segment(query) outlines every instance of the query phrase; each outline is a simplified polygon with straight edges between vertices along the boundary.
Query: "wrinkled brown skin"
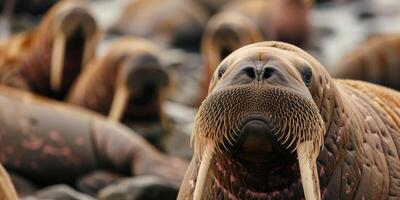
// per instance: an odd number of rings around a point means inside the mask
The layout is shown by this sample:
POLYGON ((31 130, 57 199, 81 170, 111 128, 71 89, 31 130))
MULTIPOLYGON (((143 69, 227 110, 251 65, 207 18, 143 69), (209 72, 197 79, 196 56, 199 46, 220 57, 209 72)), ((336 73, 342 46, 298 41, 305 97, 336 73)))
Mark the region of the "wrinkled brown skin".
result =
POLYGON ((10 172, 18 174, 38 185, 45 186, 50 184, 61 183, 73 184, 80 177, 97 169, 107 169, 116 173, 133 176, 151 174, 165 178, 178 186, 188 165, 184 161, 164 155, 159 152, 142 138, 126 127, 118 123, 109 121, 101 116, 77 107, 60 103, 32 95, 28 93, 1 86, 0 91, 0 104, 2 108, 0 116, 1 129, 0 134, 0 161, 10 172))
POLYGON ((176 46, 195 50, 199 42, 208 17, 208 14, 204 8, 195 1, 177 0, 135 0, 129 3, 112 27, 110 31, 115 33, 127 35, 133 35, 147 38, 164 47, 176 46))
POLYGON ((212 17, 206 27, 202 40, 202 46, 201 50, 204 63, 200 95, 199 99, 196 105, 200 105, 201 101, 206 97, 210 81, 216 68, 225 57, 237 49, 248 44, 259 42, 263 40, 261 33, 256 25, 246 17, 234 12, 222 12, 212 17))
MULTIPOLYGON (((147 66, 146 60, 138 64, 132 64, 130 68, 123 68, 143 56, 148 56, 157 60, 160 50, 156 45, 149 41, 143 39, 123 38, 113 42, 104 55, 91 61, 86 69, 79 75, 66 100, 69 103, 81 106, 97 112, 107 116, 109 114, 118 83, 121 79, 121 71, 124 70, 123 74, 133 78, 140 76, 144 79, 143 75, 147 77, 146 81, 156 82, 166 78, 165 83, 158 90, 153 98, 143 103, 135 103, 132 99, 138 96, 133 91, 121 121, 128 119, 135 119, 162 120, 163 116, 162 110, 163 94, 167 89, 168 83, 168 77, 161 77, 161 75, 167 76, 167 72, 160 66, 147 66), (140 74, 141 71, 134 71, 138 69, 142 70, 145 65, 149 70, 153 70, 153 77, 149 77, 149 74, 140 74)), ((128 82, 124 83, 129 90, 141 89, 137 80, 128 80, 128 82)))
POLYGON ((390 35, 380 35, 371 37, 350 53, 341 58, 339 62, 329 68, 332 77, 339 78, 361 80, 386 86, 400 91, 400 81, 399 77, 400 71, 400 34, 392 34, 390 35))
POLYGON ((244 1, 238 0, 227 4, 221 9, 224 11, 230 11, 237 12, 250 18, 255 23, 256 23, 264 35, 266 41, 271 40, 287 42, 302 47, 306 46, 310 30, 310 24, 308 18, 310 11, 309 1, 297 0, 248 0, 244 1))
POLYGON ((6 171, 3 167, 4 166, 0 165, 0 199, 5 200, 17 200, 18 198, 17 194, 13 185, 11 181, 9 176, 6 171))
MULTIPOLYGON (((69 14, 78 16, 82 15, 91 21, 85 27, 89 32, 90 37, 98 38, 98 32, 96 23, 93 18, 87 10, 85 5, 81 1, 71 0, 67 0, 59 3, 50 9, 43 19, 40 25, 34 30, 21 33, 15 35, 0 45, 0 83, 6 85, 33 92, 42 95, 58 99, 62 99, 82 68, 80 60, 82 60, 83 55, 78 55, 75 50, 66 52, 64 63, 62 86, 59 92, 52 91, 50 84, 50 75, 53 40, 56 34, 64 31, 61 25, 63 18, 69 14)), ((75 19, 67 18, 66 20, 77 20, 75 19)), ((73 46, 69 48, 77 48, 73 46)))
MULTIPOLYGON (((305 52, 298 48, 284 43, 274 42, 265 42, 251 45, 244 48, 262 52, 264 48, 281 49, 283 58, 298 57, 306 60, 311 66, 313 70, 313 85, 309 90, 320 112, 326 127, 324 147, 319 154, 317 161, 322 199, 400 199, 400 191, 400 93, 387 88, 360 81, 344 80, 333 80, 321 64, 305 52)), ((193 192, 199 164, 192 160, 181 186, 178 199, 192 199, 193 192)), ((300 199, 304 198, 301 184, 289 189, 290 196, 282 196, 275 198, 294 199, 300 199)), ((239 49, 231 55, 231 59, 240 59, 245 56, 239 49)), ((214 78, 211 83, 210 92, 213 88, 218 74, 214 74, 214 78)), ((226 192, 220 191, 223 195, 227 198, 226 192)), ((206 194, 206 198, 210 198, 210 194, 206 194)), ((211 188, 217 188, 214 184, 211 188)))

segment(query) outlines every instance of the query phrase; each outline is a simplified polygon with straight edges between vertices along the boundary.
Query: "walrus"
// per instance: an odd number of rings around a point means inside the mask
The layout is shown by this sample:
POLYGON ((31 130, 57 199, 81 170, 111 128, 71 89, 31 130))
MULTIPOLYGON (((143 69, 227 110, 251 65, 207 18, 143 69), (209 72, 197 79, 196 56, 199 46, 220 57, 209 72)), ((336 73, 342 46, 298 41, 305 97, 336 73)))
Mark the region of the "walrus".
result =
POLYGON ((342 58, 335 64, 332 67, 328 68, 333 77, 338 78, 353 79, 366 81, 386 86, 400 91, 400 79, 398 78, 400 73, 400 34, 384 34, 371 37, 342 58))
POLYGON ((17 200, 18 198, 18 196, 12 183, 9 176, 6 171, 0 163, 0 199, 5 200, 17 200))
POLYGON ((221 62, 212 79, 208 96, 202 103, 197 114, 193 131, 192 140, 194 155, 181 186, 178 199, 330 199, 400 199, 400 158, 400 93, 391 89, 365 82, 349 80, 338 80, 331 78, 322 65, 306 52, 295 46, 285 43, 272 41, 252 44, 238 49, 221 62))
POLYGON ((39 26, 34 30, 20 33, 12 37, 0 45, 0 83, 6 85, 33 92, 42 95, 58 99, 63 99, 75 78, 84 67, 94 56, 99 38, 99 33, 96 22, 82 1, 70 0, 63 1, 56 5, 48 12, 39 26))
POLYGON ((212 17, 209 21, 203 34, 201 49, 203 60, 203 71, 200 97, 197 107, 207 94, 209 83, 215 69, 223 59, 235 50, 245 45, 262 41, 263 37, 260 31, 255 23, 243 15, 233 12, 222 12, 212 17))
POLYGON ((91 61, 89 65, 80 75, 68 95, 66 102, 88 108, 104 115, 108 116, 112 120, 125 122, 128 121, 145 121, 163 121, 162 103, 166 97, 170 80, 167 72, 163 67, 159 58, 159 54, 161 50, 157 45, 145 39, 133 38, 122 38, 114 41, 106 51, 104 55, 91 61))
POLYGON ((27 179, 37 186, 41 187, 57 183, 63 183, 73 185, 81 177, 93 171, 103 169, 127 176, 154 175, 161 177, 178 186, 182 179, 187 166, 186 161, 162 154, 130 129, 119 123, 108 120, 100 115, 85 109, 34 95, 29 93, 4 86, 0 86, 0 104, 2 108, 0 114, 0 162, 10 172, 21 176, 27 179))
POLYGON ((313 4, 313 0, 247 0, 245 1, 237 0, 225 5, 222 9, 224 11, 237 12, 250 18, 255 23, 256 23, 263 34, 265 40, 274 40, 286 42, 303 47, 307 46, 310 33, 310 26, 309 17, 310 9, 313 4))
POLYGON ((179 0, 132 0, 126 7, 120 16, 110 29, 111 33, 127 35, 132 35, 149 39, 162 46, 163 47, 174 47, 183 48, 190 51, 197 51, 199 48, 200 39, 208 17, 206 10, 195 1, 179 0))

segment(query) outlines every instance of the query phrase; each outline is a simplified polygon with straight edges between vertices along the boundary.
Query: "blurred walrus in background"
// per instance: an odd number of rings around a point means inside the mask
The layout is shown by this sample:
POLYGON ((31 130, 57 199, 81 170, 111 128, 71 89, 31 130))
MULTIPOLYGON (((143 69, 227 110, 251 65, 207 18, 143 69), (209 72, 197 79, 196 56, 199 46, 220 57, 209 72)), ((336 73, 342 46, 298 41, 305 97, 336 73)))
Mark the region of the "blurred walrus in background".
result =
POLYGON ((130 124, 136 122, 158 122, 163 123, 165 119, 162 109, 162 104, 166 98, 167 93, 170 80, 168 74, 161 64, 159 58, 160 49, 153 43, 144 39, 123 38, 116 41, 111 44, 104 56, 93 60, 85 70, 81 73, 70 92, 67 98, 67 102, 88 108, 107 116, 111 119, 116 121, 120 121, 126 124, 130 124))
POLYGON ((103 169, 126 176, 153 175, 161 177, 178 186, 182 179, 187 165, 185 161, 162 154, 130 129, 116 122, 111 121, 99 115, 78 107, 60 103, 36 96, 29 93, 2 86, 0 86, 0 104, 2 108, 0 114, 0 161, 9 172, 23 177, 40 187, 58 183, 74 185, 79 178, 95 170, 103 169))
POLYGON ((18 197, 14 187, 11 181, 9 176, 4 168, 3 168, 1 164, 0 165, 0 199, 3 200, 18 200, 18 197))
POLYGON ((178 199, 349 199, 400 199, 400 193, 400 92, 364 82, 332 79, 323 66, 311 56, 295 46, 279 42, 263 42, 246 46, 235 51, 224 60, 215 71, 210 87, 209 94, 202 104, 197 115, 192 140, 194 155, 181 187, 178 199))
POLYGON ((62 100, 74 80, 81 70, 95 54, 97 44, 99 37, 98 29, 94 19, 87 10, 85 5, 82 1, 74 0, 66 0, 54 6, 44 18, 39 27, 35 30, 18 34, 12 37, 7 41, 0 45, 0 83, 6 85, 30 91, 42 95, 62 100))
POLYGON ((203 37, 201 50, 203 59, 203 69, 202 80, 199 99, 196 106, 200 105, 201 101, 206 97, 210 81, 213 74, 218 65, 224 58, 237 49, 248 44, 259 42, 263 40, 262 36, 256 24, 243 15, 233 12, 222 12, 212 17, 207 24, 203 37))
POLYGON ((256 23, 264 35, 265 40, 273 40, 287 42, 302 47, 306 46, 310 30, 309 14, 313 1, 311 0, 238 0, 228 4, 221 10, 226 11, 231 11, 240 13, 250 18, 255 23, 256 23))
POLYGON ((381 35, 373 36, 363 43, 350 53, 346 55, 337 63, 330 68, 329 69, 333 77, 338 78, 362 80, 382 85, 399 90, 400 90, 400 34, 389 34, 385 35, 381 35))
POLYGON ((164 47, 174 47, 183 48, 187 50, 198 50, 201 37, 204 27, 208 18, 208 15, 204 8, 195 1, 187 0, 133 0, 126 8, 110 30, 110 32, 127 35, 133 35, 147 38, 164 47))

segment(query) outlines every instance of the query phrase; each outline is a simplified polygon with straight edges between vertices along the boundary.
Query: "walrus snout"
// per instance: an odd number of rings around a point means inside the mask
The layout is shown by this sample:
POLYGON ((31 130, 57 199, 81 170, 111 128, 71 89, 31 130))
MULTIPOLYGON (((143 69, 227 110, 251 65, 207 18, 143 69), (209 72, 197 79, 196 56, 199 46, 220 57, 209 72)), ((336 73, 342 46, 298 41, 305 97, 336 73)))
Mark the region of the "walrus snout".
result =
POLYGON ((268 127, 266 123, 260 120, 251 120, 244 125, 240 133, 240 135, 238 141, 240 145, 240 148, 241 152, 246 153, 270 153, 273 151, 273 147, 272 142, 273 138, 271 136, 272 132, 270 128, 268 127))
POLYGON ((159 90, 168 87, 170 81, 169 76, 165 69, 161 65, 156 57, 152 55, 145 54, 127 61, 127 62, 122 68, 120 74, 121 81, 131 90, 140 96, 140 93, 155 93, 159 90))
POLYGON ((265 117, 259 116, 250 116, 243 124, 243 126, 240 131, 236 144, 237 145, 235 154, 241 159, 252 162, 273 162, 282 155, 291 153, 281 145, 274 137, 274 133, 272 129, 269 121, 265 117))

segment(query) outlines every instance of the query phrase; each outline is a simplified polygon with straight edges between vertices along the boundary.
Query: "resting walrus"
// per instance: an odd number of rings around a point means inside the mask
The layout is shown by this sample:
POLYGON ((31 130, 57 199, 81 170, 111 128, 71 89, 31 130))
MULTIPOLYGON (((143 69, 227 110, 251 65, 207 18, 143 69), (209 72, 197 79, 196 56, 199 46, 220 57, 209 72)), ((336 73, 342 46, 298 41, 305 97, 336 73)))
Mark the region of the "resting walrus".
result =
POLYGON ((10 173, 19 175, 30 180, 34 185, 43 186, 58 183, 74 184, 81 177, 93 171, 101 169, 107 169, 119 174, 136 176, 137 175, 156 175, 164 178, 178 186, 187 166, 185 161, 162 154, 134 132, 121 124, 108 120, 101 116, 80 108, 39 97, 28 93, 3 86, 0 86, 0 104, 2 108, 0 112, 0 161, 10 173))
POLYGON ((240 0, 232 1, 223 7, 223 11, 236 12, 248 17, 255 23, 256 23, 264 36, 265 40, 273 40, 286 42, 304 47, 308 45, 308 40, 310 33, 310 23, 309 18, 311 7, 313 4, 313 0, 248 0, 244 1, 240 0))
POLYGON ((34 30, 21 33, 15 35, 0 45, 0 83, 6 85, 33 92, 42 95, 62 100, 74 80, 79 73, 94 56, 99 36, 99 32, 96 22, 86 7, 85 2, 74 0, 68 1, 63 1, 54 6, 46 15, 39 26, 34 30))
POLYGON ((339 62, 329 68, 332 77, 339 78, 353 79, 366 81, 382 85, 399 90, 400 90, 400 81, 399 77, 400 73, 400 34, 388 34, 386 35, 380 35, 374 36, 365 41, 361 45, 339 60, 339 62))
POLYGON ((128 4, 124 9, 116 22, 112 26, 110 30, 113 33, 143 37, 150 39, 163 47, 176 47, 183 48, 187 50, 197 50, 200 39, 205 25, 208 18, 208 14, 204 8, 195 1, 179 0, 130 0, 128 4))
POLYGON ((87 108, 108 116, 113 120, 122 122, 139 120, 140 121, 163 121, 162 106, 169 83, 169 77, 166 71, 162 66, 159 60, 159 54, 161 50, 153 43, 144 39, 135 38, 123 38, 117 40, 111 44, 104 55, 91 61, 88 67, 80 74, 68 95, 67 102, 87 108))
POLYGON ((223 61, 215 72, 211 84, 208 97, 204 100, 197 114, 193 136, 194 156, 181 187, 178 199, 303 199, 354 199, 400 199, 400 162, 399 158, 400 144, 400 94, 394 90, 363 82, 332 79, 322 65, 301 49, 285 43, 275 42, 263 42, 246 46, 234 52, 223 61))

